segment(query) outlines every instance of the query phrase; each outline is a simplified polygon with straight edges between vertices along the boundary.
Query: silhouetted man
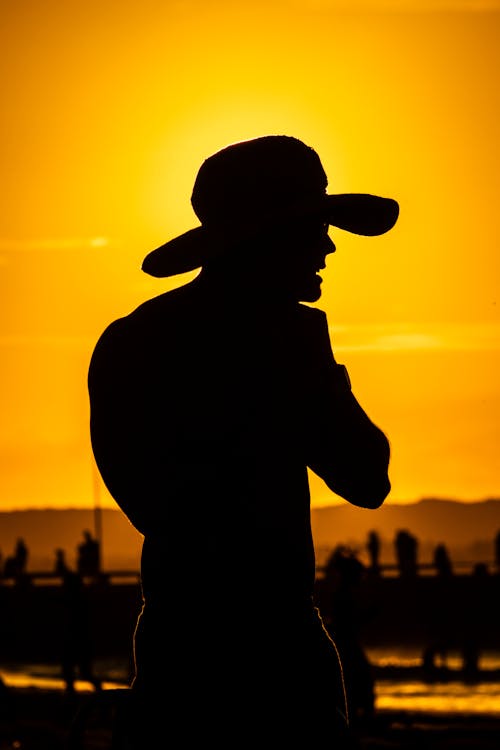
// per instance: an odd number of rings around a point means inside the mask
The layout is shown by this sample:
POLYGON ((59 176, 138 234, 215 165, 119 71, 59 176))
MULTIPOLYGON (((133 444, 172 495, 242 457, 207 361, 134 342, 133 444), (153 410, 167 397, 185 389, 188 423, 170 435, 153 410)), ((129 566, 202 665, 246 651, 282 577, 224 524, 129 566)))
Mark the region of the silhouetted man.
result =
POLYGON ((222 748, 277 742, 283 748, 306 732, 310 741, 338 748, 345 724, 345 698, 336 648, 327 634, 312 598, 316 564, 310 522, 308 467, 321 477, 333 492, 360 507, 378 508, 389 492, 389 444, 383 433, 372 423, 352 393, 345 368, 333 359, 325 312, 300 303, 317 301, 321 295, 319 271, 335 248, 327 233, 330 224, 359 234, 378 235, 392 228, 399 212, 396 201, 367 195, 326 195, 327 178, 316 152, 295 138, 269 136, 231 145, 208 158, 198 171, 191 202, 202 224, 151 252, 143 262, 143 271, 160 278, 202 268, 194 281, 148 301, 106 328, 95 349, 89 371, 92 446, 102 477, 120 507, 144 537, 141 567, 144 604, 135 633, 135 695, 144 699, 140 737, 147 726, 169 737, 178 732, 184 746, 213 739, 222 748))

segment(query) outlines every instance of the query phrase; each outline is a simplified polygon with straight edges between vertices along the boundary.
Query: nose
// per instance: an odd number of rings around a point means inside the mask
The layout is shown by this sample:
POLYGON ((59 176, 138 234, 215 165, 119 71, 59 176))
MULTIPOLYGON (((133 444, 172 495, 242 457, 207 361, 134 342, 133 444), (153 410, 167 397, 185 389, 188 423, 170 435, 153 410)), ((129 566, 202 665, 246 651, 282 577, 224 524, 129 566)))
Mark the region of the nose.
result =
POLYGON ((336 247, 334 243, 331 239, 328 234, 326 234, 324 239, 324 243, 322 249, 326 256, 327 255, 333 253, 336 251, 336 247))

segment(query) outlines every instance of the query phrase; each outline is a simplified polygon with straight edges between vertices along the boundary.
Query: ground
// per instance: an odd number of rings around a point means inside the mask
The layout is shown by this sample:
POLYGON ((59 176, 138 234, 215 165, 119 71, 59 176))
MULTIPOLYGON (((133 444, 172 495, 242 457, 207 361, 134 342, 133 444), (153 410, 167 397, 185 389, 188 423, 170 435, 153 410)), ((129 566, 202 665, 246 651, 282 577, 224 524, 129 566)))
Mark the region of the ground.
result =
MULTIPOLYGON (((3 693, 0 709, 0 750, 110 750, 111 730, 114 702, 120 697, 117 691, 106 691, 98 696, 92 693, 78 693, 68 695, 60 691, 43 690, 30 688, 10 690, 3 693)), ((500 718, 490 717, 444 716, 427 716, 408 713, 392 714, 379 712, 370 724, 358 729, 359 750, 477 750, 498 750, 500 743, 500 718)))

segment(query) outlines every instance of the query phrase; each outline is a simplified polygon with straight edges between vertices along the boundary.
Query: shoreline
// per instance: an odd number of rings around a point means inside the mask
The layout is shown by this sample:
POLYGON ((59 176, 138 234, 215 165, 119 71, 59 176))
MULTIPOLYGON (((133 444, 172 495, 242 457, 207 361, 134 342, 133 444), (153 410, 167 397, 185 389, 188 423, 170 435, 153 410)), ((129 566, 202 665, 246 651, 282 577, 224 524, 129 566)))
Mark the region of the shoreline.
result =
MULTIPOLYGON (((465 681, 459 669, 439 668, 433 679, 426 678, 422 667, 415 665, 373 664, 377 698, 374 717, 354 728, 360 750, 405 750, 422 747, 431 750, 498 750, 500 733, 500 669, 482 669, 476 681, 465 681), (489 703, 481 699, 489 695, 489 703)), ((122 662, 115 662, 116 670, 102 671, 103 690, 95 692, 91 685, 77 679, 74 692, 67 692, 57 664, 18 664, 10 663, 11 670, 0 664, 0 677, 4 677, 3 689, 0 681, 0 747, 12 748, 17 741, 24 750, 70 750, 69 738, 78 716, 82 716, 85 733, 84 750, 110 750, 113 710, 119 700, 126 699, 128 685, 125 675, 126 671, 122 662), (28 684, 23 684, 22 677, 28 676, 28 684)))
MULTIPOLYGON (((377 663, 375 659, 369 658, 372 674, 375 682, 422 682, 429 685, 453 683, 459 683, 471 688, 483 684, 500 683, 500 667, 479 667, 472 673, 468 673, 459 666, 436 666, 429 668, 420 663, 414 661, 408 664, 391 662, 387 663, 377 663)), ((30 681, 35 685, 37 681, 49 680, 62 683, 61 668, 57 661, 40 661, 34 660, 22 662, 12 660, 0 662, 0 682, 2 678, 13 687, 24 687, 23 682, 30 681)), ((97 658, 94 662, 95 671, 103 682, 107 682, 114 687, 126 686, 132 673, 127 669, 125 660, 119 659, 106 660, 106 666, 97 658)))

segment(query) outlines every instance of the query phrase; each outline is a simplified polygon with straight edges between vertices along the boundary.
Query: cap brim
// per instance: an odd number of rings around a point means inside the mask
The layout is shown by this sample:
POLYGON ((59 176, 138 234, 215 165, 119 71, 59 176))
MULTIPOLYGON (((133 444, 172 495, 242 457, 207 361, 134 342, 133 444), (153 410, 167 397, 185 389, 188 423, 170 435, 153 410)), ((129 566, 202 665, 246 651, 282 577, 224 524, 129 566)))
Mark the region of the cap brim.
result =
POLYGON ((186 273, 202 266, 206 259, 206 231, 201 226, 190 230, 150 252, 143 260, 142 269, 145 273, 158 278, 186 273))
POLYGON ((354 193, 356 194, 343 194, 329 195, 325 197, 327 221, 333 226, 362 236, 375 236, 383 234, 391 229, 395 224, 399 215, 399 205, 395 200, 368 194, 354 193))
MULTIPOLYGON (((218 233, 216 239, 203 225, 188 231, 150 252, 143 261, 142 270, 149 275, 159 278, 187 273, 201 267, 215 252, 220 251, 222 245, 233 245, 238 239, 238 235, 232 231, 218 233)), ((324 202, 321 212, 324 219, 331 225, 355 234, 366 236, 374 236, 383 234, 391 229, 396 223, 399 213, 399 205, 395 200, 367 194, 356 193, 328 195, 324 196, 324 202)))

